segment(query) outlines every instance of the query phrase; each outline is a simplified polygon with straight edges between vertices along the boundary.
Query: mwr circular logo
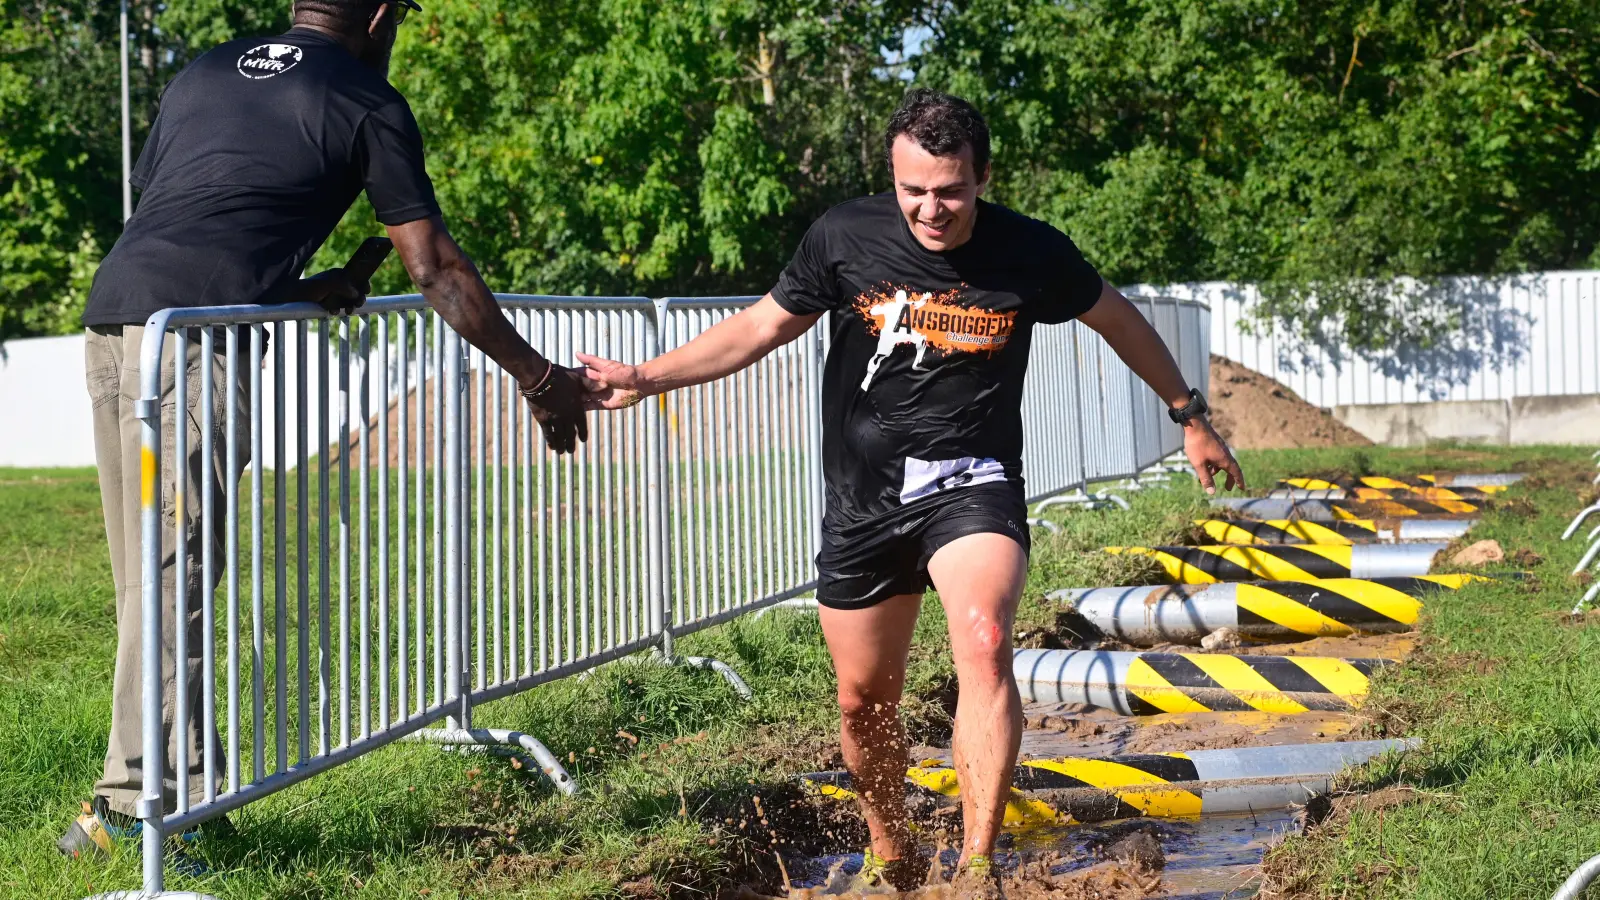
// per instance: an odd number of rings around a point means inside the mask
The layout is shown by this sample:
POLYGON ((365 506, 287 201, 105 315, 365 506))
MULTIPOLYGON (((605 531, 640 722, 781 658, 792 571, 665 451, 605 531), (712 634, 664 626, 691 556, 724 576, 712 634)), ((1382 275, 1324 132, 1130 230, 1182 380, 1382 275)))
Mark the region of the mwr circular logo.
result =
POLYGON ((258 46, 248 51, 239 58, 237 67, 240 74, 252 79, 265 79, 284 73, 291 69, 301 60, 303 51, 299 47, 286 44, 270 43, 258 46))

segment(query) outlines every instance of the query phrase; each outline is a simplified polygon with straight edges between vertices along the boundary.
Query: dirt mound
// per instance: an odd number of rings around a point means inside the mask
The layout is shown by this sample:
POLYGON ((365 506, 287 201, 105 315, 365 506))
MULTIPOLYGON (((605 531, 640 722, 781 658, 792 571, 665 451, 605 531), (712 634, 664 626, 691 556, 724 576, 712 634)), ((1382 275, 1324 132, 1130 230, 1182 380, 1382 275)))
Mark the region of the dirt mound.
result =
POLYGON ((1365 446, 1373 443, 1325 411, 1308 403, 1283 384, 1217 355, 1212 355, 1210 366, 1212 421, 1218 432, 1236 449, 1284 449, 1308 447, 1365 446))

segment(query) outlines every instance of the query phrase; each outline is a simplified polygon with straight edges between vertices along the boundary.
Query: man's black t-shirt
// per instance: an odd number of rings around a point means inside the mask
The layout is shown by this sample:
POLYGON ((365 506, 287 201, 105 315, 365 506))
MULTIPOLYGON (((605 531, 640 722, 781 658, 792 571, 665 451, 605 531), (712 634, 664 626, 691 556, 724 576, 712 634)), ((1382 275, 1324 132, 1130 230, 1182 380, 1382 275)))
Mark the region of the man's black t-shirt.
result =
POLYGON ((392 226, 438 214, 419 130, 406 101, 377 71, 359 61, 332 37, 300 28, 277 37, 235 40, 212 49, 179 73, 165 89, 157 118, 130 180, 142 193, 136 212, 97 272, 83 319, 84 325, 140 324, 161 308, 273 303, 285 292, 364 188, 380 222, 392 226))
POLYGON ((892 193, 862 198, 836 206, 813 224, 771 295, 782 308, 797 315, 831 312, 831 346, 823 378, 823 457, 827 494, 824 528, 836 532, 960 486, 1007 482, 1022 490, 1022 394, 1033 325, 1067 322, 1092 308, 1101 293, 1102 279, 1067 236, 1050 225, 980 200, 972 237, 950 252, 931 252, 914 239, 892 193))

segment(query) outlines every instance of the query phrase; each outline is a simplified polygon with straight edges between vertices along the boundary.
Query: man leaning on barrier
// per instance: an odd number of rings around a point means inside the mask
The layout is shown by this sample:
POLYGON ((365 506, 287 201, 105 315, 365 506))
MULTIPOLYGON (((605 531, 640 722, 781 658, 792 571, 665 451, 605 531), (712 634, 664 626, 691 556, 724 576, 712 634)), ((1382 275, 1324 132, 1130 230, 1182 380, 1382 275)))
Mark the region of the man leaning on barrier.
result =
MULTIPOLYGON (((363 190, 424 297, 451 327, 516 377, 551 447, 566 453, 587 437, 582 401, 585 386, 576 371, 554 365, 526 344, 499 310, 487 286, 445 227, 425 168, 422 138, 406 100, 386 79, 398 27, 416 0, 298 0, 292 30, 274 37, 234 40, 204 54, 170 81, 131 180, 142 194, 137 210, 96 274, 86 311, 86 369, 105 522, 115 583, 118 638, 109 747, 91 803, 58 843, 65 854, 105 853, 117 839, 138 837, 136 806, 143 784, 141 693, 140 421, 135 415, 143 325, 160 308, 299 302, 319 302, 331 312, 360 306, 369 288, 336 269, 302 280, 296 276, 363 190)), ((203 359, 200 341, 190 341, 186 365, 190 458, 172 461, 172 434, 166 430, 162 497, 174 501, 174 473, 183 473, 190 528, 187 570, 179 573, 168 545, 161 574, 164 603, 172 603, 177 578, 187 578, 191 597, 199 590, 203 542, 222 553, 224 516, 210 535, 198 531, 202 490, 223 493, 242 473, 229 470, 218 439, 215 458, 201 458, 198 425, 202 366, 210 366, 217 390, 212 420, 224 424, 228 402, 237 403, 238 448, 249 447, 247 380, 228 387, 219 339, 213 358, 203 359)), ((188 722, 165 722, 164 802, 170 813, 179 789, 199 803, 206 792, 202 730, 216 724, 199 721, 201 649, 212 625, 189 611, 188 722), (177 740, 188 741, 189 772, 174 773, 177 740)), ((164 616, 162 679, 169 711, 175 682, 173 619, 164 616)), ((168 334, 162 403, 174 402, 170 356, 176 343, 168 334)), ((257 330, 246 328, 240 342, 252 340, 257 330)), ((165 509, 168 535, 176 517, 165 509)))
POLYGON ((1026 572, 1029 545, 1021 470, 1023 385, 1033 327, 1078 319, 1097 332, 1171 407, 1174 420, 1185 424, 1185 451, 1207 491, 1221 472, 1229 489, 1244 485, 1236 461, 1204 417, 1204 402, 1188 385, 1158 334, 1135 308, 1088 264, 1066 234, 981 198, 990 173, 988 125, 969 103, 954 97, 917 89, 893 115, 884 140, 894 191, 840 204, 814 223, 770 294, 678 349, 635 367, 580 354, 591 379, 607 386, 591 400, 596 407, 620 409, 651 395, 728 376, 805 332, 826 312, 833 339, 823 378, 823 463, 827 496, 818 566, 821 625, 838 675, 842 749, 871 832, 860 887, 895 881, 905 888, 924 872, 908 827, 902 782, 909 760, 898 711, 912 634, 925 588, 934 586, 946 613, 959 682, 953 753, 961 788, 964 837, 958 869, 965 895, 994 896, 999 889, 990 860, 1005 808, 1024 721, 1012 668, 1011 628, 1026 572))

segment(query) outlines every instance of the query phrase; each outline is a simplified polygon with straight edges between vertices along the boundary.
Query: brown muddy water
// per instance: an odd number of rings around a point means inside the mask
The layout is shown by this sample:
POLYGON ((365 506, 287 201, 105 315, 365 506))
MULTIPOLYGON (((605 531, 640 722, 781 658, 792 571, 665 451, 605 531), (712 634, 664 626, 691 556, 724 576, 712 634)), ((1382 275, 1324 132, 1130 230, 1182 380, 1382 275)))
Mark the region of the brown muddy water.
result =
MULTIPOLYGON (((1297 827, 1292 811, 1275 811, 1251 816, 1216 816, 1190 820, 1139 819, 1047 830, 1011 838, 996 860, 1004 869, 1008 896, 1039 897, 1159 897, 1186 900, 1241 900, 1255 896, 1260 863, 1265 850, 1297 827), (1128 860, 1122 850, 1133 836, 1149 845, 1138 860, 1128 860), (1158 845, 1160 858, 1150 858, 1158 845)), ((841 893, 839 886, 862 865, 860 853, 795 860, 789 864, 792 898, 860 895, 841 893)), ((945 883, 956 863, 957 851, 949 848, 940 853, 941 871, 930 879, 930 886, 910 893, 874 895, 927 898, 956 896, 945 883)))

